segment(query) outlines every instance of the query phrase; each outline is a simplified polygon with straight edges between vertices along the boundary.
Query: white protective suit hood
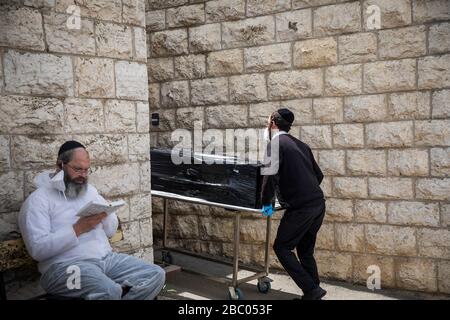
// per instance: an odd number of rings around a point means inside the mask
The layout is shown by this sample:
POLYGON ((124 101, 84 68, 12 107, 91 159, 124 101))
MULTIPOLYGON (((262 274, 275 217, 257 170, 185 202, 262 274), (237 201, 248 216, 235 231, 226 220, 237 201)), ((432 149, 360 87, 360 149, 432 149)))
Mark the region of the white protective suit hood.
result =
POLYGON ((64 172, 65 171, 61 170, 55 174, 55 172, 53 171, 45 171, 36 176, 34 180, 34 184, 36 188, 40 188, 42 187, 47 188, 51 188, 55 189, 63 194, 65 199, 67 200, 66 196, 65 195, 65 188, 66 190, 64 179, 64 172))

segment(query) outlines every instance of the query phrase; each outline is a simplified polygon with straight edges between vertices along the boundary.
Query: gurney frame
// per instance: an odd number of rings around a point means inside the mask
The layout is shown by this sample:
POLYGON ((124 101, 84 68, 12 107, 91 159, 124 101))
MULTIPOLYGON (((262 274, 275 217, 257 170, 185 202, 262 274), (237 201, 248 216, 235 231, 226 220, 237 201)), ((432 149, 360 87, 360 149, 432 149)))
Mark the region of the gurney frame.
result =
POLYGON ((199 274, 213 280, 228 284, 228 298, 231 300, 240 300, 244 298, 242 292, 238 287, 239 285, 253 280, 258 279, 257 286, 259 292, 266 293, 270 290, 272 280, 268 278, 269 272, 269 249, 271 233, 271 217, 266 217, 266 234, 265 247, 264 266, 262 271, 251 267, 245 267, 245 269, 255 272, 255 274, 238 280, 239 264, 240 234, 240 225, 241 213, 246 212, 261 213, 260 210, 212 202, 197 198, 188 197, 166 192, 151 190, 152 196, 162 198, 163 200, 163 232, 162 247, 155 247, 155 250, 162 250, 162 259, 164 263, 172 264, 173 260, 170 251, 177 252, 208 260, 232 265, 232 279, 215 277, 193 270, 187 270, 190 272, 199 274), (233 262, 229 263, 223 260, 207 256, 178 248, 168 247, 167 243, 168 229, 168 219, 169 213, 168 204, 168 200, 182 201, 197 204, 223 208, 235 212, 234 223, 233 262))

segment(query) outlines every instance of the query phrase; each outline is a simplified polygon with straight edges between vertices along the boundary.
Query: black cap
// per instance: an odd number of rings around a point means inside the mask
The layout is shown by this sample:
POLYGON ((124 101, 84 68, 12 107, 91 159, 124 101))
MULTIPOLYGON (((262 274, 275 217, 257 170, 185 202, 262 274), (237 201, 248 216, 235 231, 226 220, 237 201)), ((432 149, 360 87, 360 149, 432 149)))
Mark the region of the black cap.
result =
POLYGON ((72 141, 66 141, 60 148, 58 152, 58 156, 67 151, 78 148, 82 148, 85 149, 85 147, 80 143, 76 141, 70 140, 72 141))
POLYGON ((277 110, 278 114, 286 121, 291 124, 294 122, 294 115, 289 109, 285 108, 280 108, 282 109, 277 110))

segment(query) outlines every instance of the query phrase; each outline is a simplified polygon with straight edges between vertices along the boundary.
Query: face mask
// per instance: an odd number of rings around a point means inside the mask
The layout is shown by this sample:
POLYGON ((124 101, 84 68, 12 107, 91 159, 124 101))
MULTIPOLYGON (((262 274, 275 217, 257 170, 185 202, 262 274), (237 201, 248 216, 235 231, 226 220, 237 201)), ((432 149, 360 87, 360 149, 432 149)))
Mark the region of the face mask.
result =
POLYGON ((64 172, 65 171, 61 170, 50 180, 52 186, 56 189, 60 191, 65 191, 64 172))

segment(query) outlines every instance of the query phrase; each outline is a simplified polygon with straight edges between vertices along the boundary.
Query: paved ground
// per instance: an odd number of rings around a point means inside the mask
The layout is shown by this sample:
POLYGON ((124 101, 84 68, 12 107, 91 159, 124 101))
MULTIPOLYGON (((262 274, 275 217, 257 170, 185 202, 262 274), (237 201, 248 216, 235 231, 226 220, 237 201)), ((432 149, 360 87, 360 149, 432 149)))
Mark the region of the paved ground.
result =
MULTIPOLYGON (((228 287, 226 283, 217 282, 196 273, 203 273, 226 280, 232 277, 232 267, 221 264, 176 253, 172 253, 174 265, 181 265, 181 271, 169 273, 166 286, 161 295, 159 300, 217 300, 228 299, 228 287)), ((339 282, 326 281, 321 285, 329 292, 323 300, 394 300, 403 299, 407 300, 416 299, 450 299, 450 296, 441 296, 393 290, 377 290, 373 292, 362 286, 339 282)), ((290 300, 300 296, 301 292, 288 275, 279 272, 268 275, 272 279, 271 290, 266 294, 259 293, 256 285, 257 279, 239 286, 245 300, 290 300)), ((8 299, 26 299, 43 293, 37 280, 8 287, 8 299)), ((241 270, 238 279, 254 274, 249 271, 241 270)), ((154 256, 158 260, 158 252, 154 256)))
MULTIPOLYGON (((182 266, 182 271, 177 273, 170 274, 163 295, 170 298, 177 299, 228 299, 228 285, 210 279, 196 273, 208 273, 209 276, 219 277, 223 279, 232 279, 232 268, 224 265, 187 256, 180 254, 172 253, 174 264, 182 266), (183 270, 184 267, 192 271, 183 270)), ((387 300, 436 299, 450 299, 450 296, 441 296, 394 290, 377 290, 373 292, 364 286, 348 284, 343 282, 325 281, 322 285, 328 293, 324 300, 387 300)), ((268 275, 273 281, 271 284, 271 290, 266 294, 259 293, 257 287, 257 280, 250 281, 239 286, 246 300, 290 300, 294 298, 298 298, 302 293, 301 291, 287 274, 278 272, 268 275)), ((239 272, 239 279, 253 274, 255 273, 243 270, 239 272)))

